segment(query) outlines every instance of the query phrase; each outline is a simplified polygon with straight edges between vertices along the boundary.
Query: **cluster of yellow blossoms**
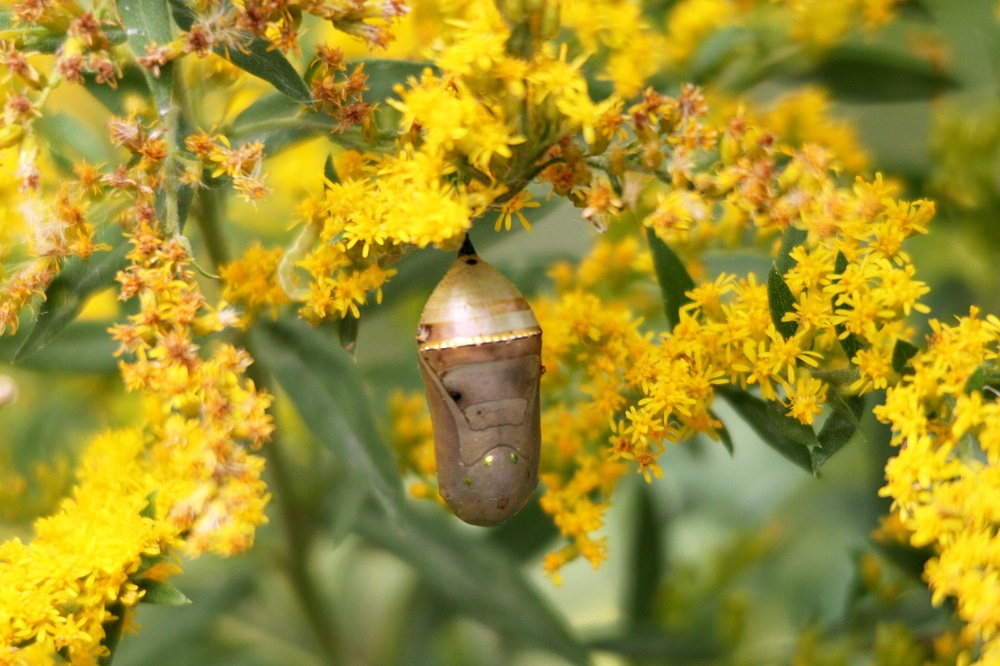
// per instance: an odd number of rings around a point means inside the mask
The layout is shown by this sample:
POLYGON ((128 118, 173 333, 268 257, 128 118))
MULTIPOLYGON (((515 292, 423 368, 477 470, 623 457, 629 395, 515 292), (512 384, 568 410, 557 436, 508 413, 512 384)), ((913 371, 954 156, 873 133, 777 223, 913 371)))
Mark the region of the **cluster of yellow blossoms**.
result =
POLYGON ((119 364, 126 387, 146 397, 146 425, 141 429, 115 431, 96 437, 86 449, 72 497, 65 500, 56 514, 36 521, 34 538, 28 545, 15 538, 0 546, 0 616, 12 619, 0 625, 0 663, 13 663, 56 652, 68 655, 76 663, 87 663, 108 653, 109 631, 121 633, 133 606, 170 572, 169 553, 175 548, 193 556, 208 551, 226 555, 244 551, 252 545, 255 528, 264 520, 263 509, 269 494, 260 476, 264 459, 249 452, 271 437, 270 398, 241 376, 252 361, 246 352, 225 344, 216 348, 209 359, 202 359, 193 337, 224 328, 226 312, 209 308, 194 280, 189 251, 180 236, 167 234, 151 215, 153 209, 141 201, 129 210, 134 219, 128 268, 119 274, 123 298, 139 298, 140 308, 126 323, 115 326, 113 334, 130 359, 119 364))
POLYGON ((1000 343, 1000 319, 992 315, 982 319, 975 308, 952 326, 933 320, 927 348, 911 358, 912 372, 888 390, 884 404, 875 408, 876 416, 893 427, 893 443, 900 448, 886 466, 886 484, 881 493, 894 499, 903 528, 909 531, 910 542, 916 546, 934 546, 939 553, 927 563, 925 574, 937 604, 952 596, 957 602, 957 611, 972 637, 982 640, 980 663, 995 663, 1000 657, 1000 565, 996 556, 1000 543, 996 528, 1000 518, 996 489, 1000 483, 1000 405, 996 395, 998 347, 1000 343))

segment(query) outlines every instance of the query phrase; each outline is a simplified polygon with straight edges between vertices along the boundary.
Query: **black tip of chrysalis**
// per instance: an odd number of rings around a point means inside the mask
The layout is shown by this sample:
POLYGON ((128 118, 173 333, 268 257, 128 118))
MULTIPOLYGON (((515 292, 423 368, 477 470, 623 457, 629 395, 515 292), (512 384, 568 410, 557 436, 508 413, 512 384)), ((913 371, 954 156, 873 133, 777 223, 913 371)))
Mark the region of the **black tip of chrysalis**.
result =
POLYGON ((474 255, 476 255, 476 252, 471 242, 470 237, 466 233, 464 241, 458 253, 459 257, 474 255))

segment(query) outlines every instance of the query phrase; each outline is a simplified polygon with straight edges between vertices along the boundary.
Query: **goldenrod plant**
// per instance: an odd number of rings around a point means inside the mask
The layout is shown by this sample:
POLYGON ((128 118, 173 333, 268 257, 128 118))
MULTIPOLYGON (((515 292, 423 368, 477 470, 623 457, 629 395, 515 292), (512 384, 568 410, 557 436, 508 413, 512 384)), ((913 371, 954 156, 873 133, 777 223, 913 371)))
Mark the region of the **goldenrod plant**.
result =
MULTIPOLYGON (((998 87, 992 68, 1000 53, 1000 4, 932 0, 0 0, 0 269, 0 664, 457 664, 560 663, 1000 665, 1000 319, 996 315, 998 87), (504 430, 517 404, 540 400, 539 487, 521 512, 498 527, 467 527, 450 513, 439 495, 431 424, 418 376, 417 337, 422 306, 467 239, 526 295, 542 332, 540 360, 523 365, 530 396, 506 395, 461 429, 462 454, 504 430)), ((519 379, 492 380, 498 352, 477 366, 474 379, 509 390, 519 379)), ((461 401, 444 376, 465 358, 458 354, 439 379, 439 399, 461 401)))

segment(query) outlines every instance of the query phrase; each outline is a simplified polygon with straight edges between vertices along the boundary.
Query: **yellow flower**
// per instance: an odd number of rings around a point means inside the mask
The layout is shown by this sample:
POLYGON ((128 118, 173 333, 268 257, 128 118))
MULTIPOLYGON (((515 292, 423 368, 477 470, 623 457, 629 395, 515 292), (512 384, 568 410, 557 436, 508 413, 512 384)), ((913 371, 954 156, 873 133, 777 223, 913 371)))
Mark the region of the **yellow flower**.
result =
POLYGON ((531 227, 524 215, 521 211, 526 208, 535 208, 541 205, 539 202, 532 201, 532 194, 530 190, 522 190, 503 203, 500 214, 495 225, 495 231, 499 231, 502 227, 509 231, 512 225, 512 218, 516 217, 526 231, 531 231, 531 227))

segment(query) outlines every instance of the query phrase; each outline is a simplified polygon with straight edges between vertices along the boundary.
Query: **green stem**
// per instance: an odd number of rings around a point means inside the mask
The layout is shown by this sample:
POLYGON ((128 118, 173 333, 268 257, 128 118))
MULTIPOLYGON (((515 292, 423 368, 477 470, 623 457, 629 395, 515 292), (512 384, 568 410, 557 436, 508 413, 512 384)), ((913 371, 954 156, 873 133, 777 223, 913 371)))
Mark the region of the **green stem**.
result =
MULTIPOLYGON (((287 571, 315 638, 327 661, 332 665, 343 663, 343 657, 331 630, 334 625, 334 619, 331 609, 323 601, 309 569, 308 556, 312 546, 313 532, 309 518, 300 511, 300 506, 293 491, 295 486, 291 463, 276 433, 266 448, 272 490, 282 517, 288 545, 287 571)), ((247 370, 247 375, 258 388, 267 388, 269 375, 258 360, 247 370)), ((253 351, 249 338, 242 341, 255 359, 261 358, 253 351)))
MULTIPOLYGON (((314 636, 328 663, 333 664, 343 663, 342 656, 332 634, 333 618, 330 609, 325 605, 311 576, 308 561, 313 539, 310 517, 304 515, 296 498, 292 464, 283 447, 280 439, 276 434, 265 448, 267 456, 271 490, 281 515, 287 540, 287 571, 314 636)), ((229 251, 221 231, 220 210, 217 192, 202 189, 199 193, 199 209, 197 221, 215 272, 229 260, 229 251)), ((258 389, 270 390, 270 374, 263 366, 259 355, 254 353, 249 337, 244 334, 240 342, 256 360, 246 373, 258 389)))

